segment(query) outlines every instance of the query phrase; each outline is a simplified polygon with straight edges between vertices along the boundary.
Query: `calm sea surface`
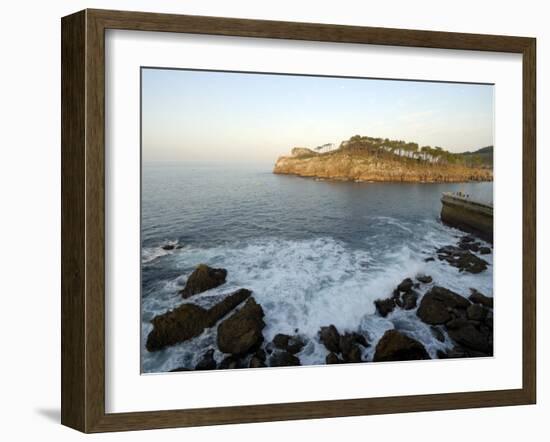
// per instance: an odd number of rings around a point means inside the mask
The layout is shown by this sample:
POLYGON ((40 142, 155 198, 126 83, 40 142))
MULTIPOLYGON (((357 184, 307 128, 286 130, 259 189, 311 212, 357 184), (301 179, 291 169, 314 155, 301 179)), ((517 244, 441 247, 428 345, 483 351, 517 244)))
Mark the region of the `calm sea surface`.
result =
MULTIPOLYGON (((492 201, 492 183, 428 184, 332 182, 271 174, 272 164, 243 164, 182 163, 178 164, 144 164, 142 179, 142 341, 152 329, 149 321, 155 316, 184 302, 176 292, 183 287, 187 276, 200 262, 228 269, 227 284, 190 300, 208 306, 221 294, 242 287, 251 289, 266 313, 264 335, 267 342, 277 333, 294 333, 295 329, 312 340, 299 356, 303 364, 323 363, 327 351, 314 338, 320 326, 334 324, 341 330, 361 330, 375 340, 391 327, 407 330, 424 344, 432 354, 446 346, 433 339, 426 325, 417 320, 413 312, 398 312, 390 320, 374 315, 373 300, 388 296, 400 281, 419 272, 430 274, 438 284, 467 295, 471 286, 492 296, 492 266, 480 275, 461 274, 444 262, 424 262, 440 246, 455 243, 460 233, 439 223, 441 192, 461 190, 481 200, 492 201), (161 249, 166 244, 177 245, 171 252, 161 249)), ((152 354, 142 348, 142 372, 160 372, 183 366, 193 367, 203 352, 215 343, 215 329, 187 342, 152 354)))

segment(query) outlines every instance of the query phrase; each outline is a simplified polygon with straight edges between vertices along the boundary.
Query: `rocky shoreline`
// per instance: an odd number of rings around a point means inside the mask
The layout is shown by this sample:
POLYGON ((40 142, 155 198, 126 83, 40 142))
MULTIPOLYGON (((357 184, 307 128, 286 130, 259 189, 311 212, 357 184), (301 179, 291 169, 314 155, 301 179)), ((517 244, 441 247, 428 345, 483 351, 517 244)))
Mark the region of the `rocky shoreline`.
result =
MULTIPOLYGON (((310 340, 314 340, 326 349, 325 364, 332 364, 432 359, 423 344, 410 335, 409 331, 400 327, 398 321, 393 322, 394 328, 386 330, 378 339, 361 330, 338 330, 334 324, 328 323, 320 328, 314 337, 302 335, 297 328, 293 334, 276 333, 271 341, 265 341, 264 334, 266 324, 264 311, 249 289, 243 288, 224 295, 221 300, 207 308, 198 305, 192 300, 208 290, 222 286, 226 283, 227 271, 200 264, 188 277, 184 288, 179 292, 183 303, 151 320, 152 329, 146 338, 146 351, 153 352, 194 339, 210 328, 216 331, 215 343, 204 349, 194 367, 180 366, 169 371, 177 371, 296 366, 302 365, 301 354, 310 340)), ((493 299, 472 288, 470 296, 465 297, 442 286, 429 275, 417 274, 406 277, 391 293, 375 301, 375 315, 391 321, 393 316, 400 311, 409 312, 428 328, 437 341, 443 343, 446 350, 438 350, 436 355, 438 359, 493 356, 493 299)), ((468 235, 460 238, 457 244, 451 244, 432 251, 426 261, 437 259, 463 272, 475 274, 485 271, 489 264, 481 256, 493 253, 491 249, 468 235)))

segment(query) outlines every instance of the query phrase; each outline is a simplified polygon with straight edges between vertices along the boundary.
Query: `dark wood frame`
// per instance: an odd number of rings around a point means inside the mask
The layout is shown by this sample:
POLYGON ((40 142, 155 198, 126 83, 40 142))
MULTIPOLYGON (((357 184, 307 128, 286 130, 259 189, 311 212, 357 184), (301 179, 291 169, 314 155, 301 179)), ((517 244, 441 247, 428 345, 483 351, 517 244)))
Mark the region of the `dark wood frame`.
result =
POLYGON ((63 424, 85 432, 98 432, 316 418, 528 404, 536 402, 536 71, 536 40, 532 38, 302 23, 99 10, 85 10, 62 18, 62 339, 62 397, 61 420, 63 424), (105 408, 105 305, 104 300, 105 202, 105 88, 104 79, 105 29, 153 31, 400 46, 519 53, 523 58, 523 383, 521 389, 309 402, 231 407, 107 414, 105 408))

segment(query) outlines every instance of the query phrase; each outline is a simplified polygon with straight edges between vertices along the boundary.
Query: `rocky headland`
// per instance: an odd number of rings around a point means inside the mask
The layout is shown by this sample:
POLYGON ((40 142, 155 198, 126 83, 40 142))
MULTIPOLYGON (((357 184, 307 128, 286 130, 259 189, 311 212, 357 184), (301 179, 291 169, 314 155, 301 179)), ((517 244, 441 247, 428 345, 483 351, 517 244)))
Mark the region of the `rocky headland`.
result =
POLYGON ((486 181, 493 181, 492 166, 483 161, 482 157, 468 152, 468 155, 454 154, 438 148, 423 147, 419 149, 418 144, 356 136, 342 143, 339 148, 325 152, 321 152, 306 148, 294 148, 290 155, 278 157, 272 173, 333 180, 367 182, 415 182, 432 183, 486 181))

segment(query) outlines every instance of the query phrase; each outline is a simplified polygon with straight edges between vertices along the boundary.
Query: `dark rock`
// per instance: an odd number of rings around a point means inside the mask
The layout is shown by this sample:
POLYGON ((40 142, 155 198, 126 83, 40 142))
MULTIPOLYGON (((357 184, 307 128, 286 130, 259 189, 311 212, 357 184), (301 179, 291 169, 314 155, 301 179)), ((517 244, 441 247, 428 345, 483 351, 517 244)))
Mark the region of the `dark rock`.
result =
POLYGON ((420 274, 416 276, 416 278, 417 280, 422 283, 427 284, 432 282, 432 277, 428 275, 420 274))
POLYGON ((491 330, 493 329, 493 313, 492 311, 488 311, 486 316, 484 320, 484 324, 491 330))
POLYGON ((235 355, 242 355, 257 350, 263 341, 263 336, 262 331, 265 326, 265 322, 263 321, 264 313, 262 308, 253 298, 249 298, 243 307, 238 311, 220 323, 217 332, 217 342, 219 350, 225 353, 229 353, 235 355))
POLYGON ((483 255, 486 255, 491 253, 491 249, 488 247, 483 246, 485 247, 479 247, 479 253, 483 255))
POLYGON ((491 354, 469 349, 457 345, 445 354, 445 358, 461 358, 482 357, 486 357, 491 356, 491 354))
POLYGON ((214 354, 214 349, 209 349, 203 356, 199 362, 197 364, 195 368, 197 370, 211 370, 216 369, 217 365, 217 364, 213 356, 214 354))
POLYGON ((470 242, 460 242, 459 244, 459 248, 460 248, 463 250, 469 250, 471 251, 478 252, 480 247, 479 244, 480 243, 470 242))
POLYGON ((319 332, 319 336, 320 340, 329 351, 336 353, 340 353, 339 343, 340 339, 340 335, 338 331, 334 325, 331 325, 327 327, 321 327, 319 332))
POLYGON ((162 249, 168 251, 173 250, 175 249, 175 245, 170 244, 166 244, 162 246, 162 249))
POLYGON ((487 354, 492 353, 492 336, 490 332, 479 327, 476 322, 462 319, 455 319, 447 323, 447 331, 451 339, 461 346, 473 350, 487 354))
POLYGON ((355 342, 360 345, 364 347, 368 347, 369 345, 368 341, 367 340, 364 335, 361 334, 356 332, 352 332, 354 333, 351 333, 353 337, 355 342))
POLYGON ((279 351, 272 354, 269 361, 271 367, 297 366, 301 365, 299 358, 290 353, 286 351, 279 351))
POLYGON ((467 243, 475 242, 475 238, 469 235, 466 235, 461 238, 460 242, 467 243))
POLYGON ((478 321, 483 321, 485 318, 487 314, 487 309, 480 304, 471 304, 467 309, 467 315, 468 319, 478 321))
POLYGON ((437 350, 436 354, 438 359, 446 359, 448 358, 448 354, 445 352, 441 350, 437 350))
POLYGON ((232 355, 230 355, 222 360, 219 365, 217 369, 237 369, 244 368, 244 367, 241 361, 236 357, 232 355))
POLYGON ((427 257, 429 258, 425 258, 424 261, 425 262, 431 262, 435 261, 435 258, 431 257, 427 257))
POLYGON ((410 310, 416 308, 419 295, 416 291, 410 290, 412 291, 407 292, 402 295, 402 308, 406 310, 410 310))
POLYGON ((484 305, 485 307, 493 309, 493 298, 484 295, 475 289, 471 288, 470 291, 471 291, 471 295, 469 296, 469 300, 474 303, 478 303, 484 305))
POLYGON ((189 368, 185 367, 180 367, 172 369, 171 368, 170 372, 177 372, 188 371, 192 371, 189 368))
POLYGON ((262 349, 261 348, 257 350, 254 356, 255 357, 259 359, 264 362, 266 361, 266 352, 262 349))
POLYGON ((345 362, 361 362, 361 351, 358 346, 355 335, 350 333, 346 333, 340 336, 339 345, 343 358, 345 362))
POLYGON ((396 303, 395 299, 393 298, 388 298, 384 299, 379 299, 375 301, 374 302, 374 303, 379 314, 383 317, 385 317, 395 309, 396 303))
POLYGON ((250 361, 249 366, 249 368, 259 368, 266 367, 265 360, 263 360, 257 357, 258 356, 253 356, 250 361))
POLYGON ((334 352, 330 352, 326 357, 326 364, 338 364, 343 362, 338 357, 334 352))
POLYGON ((445 341, 445 337, 443 333, 438 327, 432 326, 431 325, 430 330, 431 332, 435 339, 436 339, 441 342, 443 342, 445 341))
POLYGON ((454 318, 451 314, 452 309, 466 309, 471 303, 465 298, 447 289, 435 285, 430 291, 425 294, 416 313, 419 318, 425 323, 433 325, 443 324, 454 318))
POLYGON ((423 345, 417 341, 395 330, 387 330, 383 336, 377 344, 373 360, 374 362, 430 359, 429 355, 423 345))
POLYGON ((413 288, 413 284, 414 284, 411 278, 406 278, 397 286, 397 290, 398 290, 401 292, 405 292, 409 291, 413 288))
POLYGON ((184 298, 188 298, 194 295, 219 286, 226 282, 227 270, 212 268, 204 264, 200 264, 192 273, 189 277, 184 288, 180 293, 184 298))
POLYGON ((194 304, 184 304, 171 311, 157 316, 151 321, 153 325, 153 330, 149 333, 146 344, 147 351, 154 351, 159 350, 167 346, 176 344, 188 340, 201 334, 204 329, 211 327, 220 319, 250 296, 251 292, 245 289, 241 289, 224 298, 223 300, 208 310, 194 304))
POLYGON ((486 270, 488 263, 484 260, 471 253, 469 250, 462 250, 461 248, 453 246, 446 246, 437 250, 438 258, 447 262, 452 266, 457 268, 461 271, 467 271, 475 274, 486 270))
POLYGON ((284 350, 289 352, 293 354, 299 353, 305 345, 305 344, 301 337, 297 336, 291 336, 284 334, 278 334, 273 338, 273 343, 276 348, 284 350))

